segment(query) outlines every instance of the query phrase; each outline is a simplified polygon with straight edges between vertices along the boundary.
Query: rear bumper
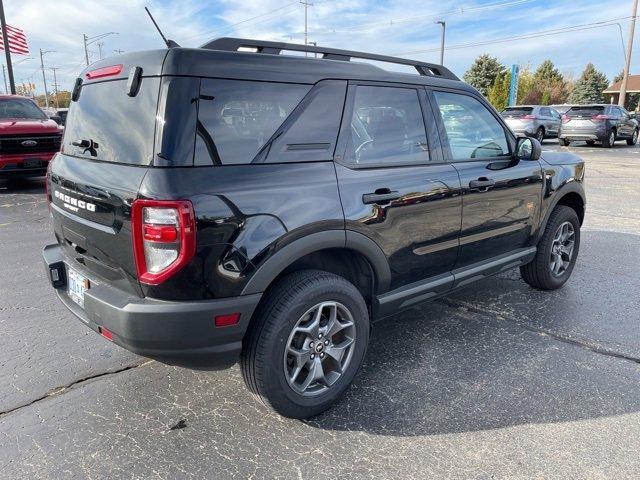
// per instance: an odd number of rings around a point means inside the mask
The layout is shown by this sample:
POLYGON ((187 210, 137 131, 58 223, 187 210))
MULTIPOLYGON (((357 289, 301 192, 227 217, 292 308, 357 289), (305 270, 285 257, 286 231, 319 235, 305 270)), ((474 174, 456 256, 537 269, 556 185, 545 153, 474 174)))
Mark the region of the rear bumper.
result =
POLYGON ((570 140, 589 140, 600 141, 607 138, 609 130, 605 128, 599 129, 594 128, 592 129, 570 130, 562 129, 559 135, 559 139, 570 140))
POLYGON ((112 333, 113 342, 131 352, 169 364, 201 369, 223 369, 231 366, 238 361, 242 346, 242 339, 261 296, 257 294, 213 300, 178 302, 136 297, 105 284, 92 283, 85 293, 83 309, 67 295, 66 282, 68 265, 61 247, 55 244, 46 246, 43 250, 43 257, 47 274, 63 304, 86 325, 98 333, 105 328, 112 333), (214 316, 240 312, 240 320, 237 325, 215 328, 214 316), (51 273, 55 268, 60 274, 60 281, 54 284, 51 273))
POLYGON ((0 177, 19 176, 41 176, 45 174, 49 163, 57 152, 44 152, 42 153, 16 154, 0 154, 0 177), (29 163, 35 163, 36 165, 30 166, 29 163))

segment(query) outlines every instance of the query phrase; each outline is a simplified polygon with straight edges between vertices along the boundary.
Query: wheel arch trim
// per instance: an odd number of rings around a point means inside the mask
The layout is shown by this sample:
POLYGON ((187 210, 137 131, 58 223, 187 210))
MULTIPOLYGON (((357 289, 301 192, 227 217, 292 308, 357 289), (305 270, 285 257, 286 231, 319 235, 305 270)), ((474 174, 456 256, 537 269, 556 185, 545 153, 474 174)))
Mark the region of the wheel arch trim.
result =
POLYGON ((586 198, 583 186, 577 182, 571 182, 565 184, 556 190, 550 203, 546 211, 537 236, 536 243, 540 240, 546 228, 549 219, 552 212, 561 200, 569 194, 574 193, 580 197, 586 211, 586 198))
POLYGON ((289 266, 306 255, 319 251, 334 248, 344 248, 353 250, 362 254, 370 264, 377 281, 377 294, 387 291, 389 287, 391 276, 389 265, 386 257, 378 244, 365 235, 353 231, 337 230, 330 230, 322 232, 313 233, 292 242, 275 253, 263 263, 251 277, 242 291, 241 295, 247 295, 264 292, 278 276, 289 266))

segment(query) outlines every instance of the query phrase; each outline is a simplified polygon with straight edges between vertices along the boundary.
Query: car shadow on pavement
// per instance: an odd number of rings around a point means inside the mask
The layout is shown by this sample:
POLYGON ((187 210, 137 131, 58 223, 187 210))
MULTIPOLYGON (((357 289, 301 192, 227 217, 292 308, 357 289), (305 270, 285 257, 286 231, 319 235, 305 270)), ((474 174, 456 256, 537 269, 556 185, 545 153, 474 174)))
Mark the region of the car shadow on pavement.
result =
MULTIPOLYGON (((410 436, 444 434, 495 429, 517 425, 565 422, 637 412, 640 408, 638 389, 640 369, 632 348, 617 344, 628 336, 629 345, 638 345, 637 325, 640 315, 636 297, 621 289, 611 302, 612 289, 622 287, 614 282, 602 281, 598 265, 607 270, 610 279, 612 267, 606 256, 622 251, 629 241, 637 242, 637 236, 608 232, 589 232, 584 237, 583 262, 578 264, 571 284, 556 292, 541 292, 531 289, 512 272, 484 281, 475 289, 464 291, 384 320, 385 324, 375 324, 365 364, 345 398, 329 411, 306 422, 317 428, 344 431, 363 431, 379 435, 410 436), (615 323, 616 312, 633 315, 623 324, 615 323), (607 327, 608 320, 612 329, 623 328, 627 330, 610 333, 607 327)), ((631 260, 620 274, 636 271, 638 260, 631 260)), ((627 288, 633 290, 638 284, 631 282, 627 288)))
POLYGON ((24 194, 36 194, 45 192, 45 188, 44 177, 30 177, 28 178, 0 179, 0 195, 5 194, 15 194, 19 193, 24 194))

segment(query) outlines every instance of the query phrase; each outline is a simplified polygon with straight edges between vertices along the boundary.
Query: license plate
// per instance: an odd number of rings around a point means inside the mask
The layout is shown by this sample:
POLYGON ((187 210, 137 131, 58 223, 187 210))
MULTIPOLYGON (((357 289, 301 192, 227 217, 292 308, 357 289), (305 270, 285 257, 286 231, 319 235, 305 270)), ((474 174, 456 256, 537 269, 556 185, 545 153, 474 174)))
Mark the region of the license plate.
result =
POLYGON ((42 160, 37 158, 34 158, 30 159, 25 159, 23 162, 23 167, 26 168, 31 168, 40 167, 42 164, 42 160))
POLYGON ((80 306, 84 309, 84 296, 85 292, 89 285, 88 280, 83 276, 74 270, 69 268, 68 271, 68 294, 71 299, 80 306))

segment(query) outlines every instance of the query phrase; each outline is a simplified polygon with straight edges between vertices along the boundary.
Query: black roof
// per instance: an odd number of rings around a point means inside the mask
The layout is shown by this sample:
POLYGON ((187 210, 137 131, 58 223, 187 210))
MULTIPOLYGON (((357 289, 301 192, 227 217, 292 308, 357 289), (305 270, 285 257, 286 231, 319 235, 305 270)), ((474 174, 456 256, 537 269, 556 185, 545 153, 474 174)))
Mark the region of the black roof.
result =
POLYGON ((267 42, 243 39, 223 38, 211 41, 199 48, 175 48, 132 52, 102 60, 87 67, 87 71, 118 63, 124 64, 120 77, 126 77, 133 66, 142 66, 144 76, 165 75, 180 75, 266 81, 313 84, 322 79, 335 79, 376 81, 454 87, 474 90, 443 66, 412 60, 360 52, 275 42, 267 42), (352 61, 360 59, 413 66, 418 74, 400 73, 384 69, 370 63, 352 61), (283 51, 308 51, 321 57, 282 54, 283 51), (242 47, 254 48, 255 51, 237 51, 242 47))

